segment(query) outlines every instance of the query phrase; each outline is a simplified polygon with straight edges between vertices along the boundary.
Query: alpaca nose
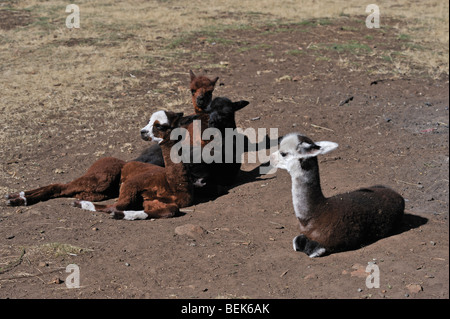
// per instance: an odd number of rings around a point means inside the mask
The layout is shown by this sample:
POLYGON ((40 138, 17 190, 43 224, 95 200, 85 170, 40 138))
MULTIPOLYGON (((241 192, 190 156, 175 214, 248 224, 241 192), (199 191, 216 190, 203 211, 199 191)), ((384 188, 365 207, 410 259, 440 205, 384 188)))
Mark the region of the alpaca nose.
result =
POLYGON ((198 96, 197 99, 197 105, 201 107, 203 106, 204 102, 205 101, 204 96, 198 96))
POLYGON ((142 138, 143 137, 148 136, 146 135, 150 132, 148 130, 144 129, 143 128, 140 132, 142 138))
POLYGON ((278 163, 278 162, 277 158, 276 153, 272 153, 269 158, 270 164, 271 166, 276 167, 276 166, 278 163))

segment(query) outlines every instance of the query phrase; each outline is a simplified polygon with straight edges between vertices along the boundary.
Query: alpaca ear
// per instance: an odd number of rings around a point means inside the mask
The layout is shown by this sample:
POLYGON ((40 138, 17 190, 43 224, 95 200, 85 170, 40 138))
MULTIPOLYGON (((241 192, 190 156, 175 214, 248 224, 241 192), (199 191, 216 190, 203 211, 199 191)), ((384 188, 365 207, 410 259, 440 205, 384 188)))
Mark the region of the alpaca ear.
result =
POLYGON ((320 147, 318 156, 320 154, 325 154, 330 152, 334 150, 338 147, 338 144, 333 142, 325 141, 320 141, 318 142, 314 143, 320 147))
POLYGON ((297 149, 300 158, 307 158, 316 157, 319 155, 325 154, 332 151, 338 147, 338 144, 333 142, 323 141, 321 142, 317 142, 313 144, 311 144, 304 142, 298 144, 297 149))
POLYGON ((233 102, 233 111, 235 111, 235 112, 243 108, 249 104, 250 102, 243 100, 237 102, 233 102))
POLYGON ((216 82, 218 81, 219 77, 216 77, 216 78, 212 80, 212 83, 215 87, 216 82))
POLYGON ((190 78, 192 82, 196 77, 196 76, 191 69, 189 72, 190 74, 190 78))
POLYGON ((172 119, 170 120, 171 122, 170 126, 172 127, 176 127, 180 125, 179 123, 183 116, 183 113, 181 112, 177 113, 172 113, 174 114, 172 119))
MULTIPOLYGON (((178 126, 184 126, 189 124, 195 120, 199 118, 200 115, 196 114, 192 115, 184 117, 181 118, 178 123, 178 126)), ((183 114, 182 112, 181 114, 183 114)))

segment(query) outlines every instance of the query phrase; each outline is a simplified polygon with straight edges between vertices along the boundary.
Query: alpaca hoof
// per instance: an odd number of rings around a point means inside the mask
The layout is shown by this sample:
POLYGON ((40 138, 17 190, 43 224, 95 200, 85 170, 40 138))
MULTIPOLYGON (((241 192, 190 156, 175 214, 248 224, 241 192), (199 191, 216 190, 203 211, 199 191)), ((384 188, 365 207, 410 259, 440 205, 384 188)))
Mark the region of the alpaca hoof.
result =
POLYGON ((294 251, 296 251, 303 252, 305 248, 307 240, 309 240, 305 237, 307 236, 302 235, 296 236, 293 240, 293 247, 294 251))
POLYGON ((78 208, 82 208, 81 203, 81 201, 77 200, 73 202, 72 202, 71 206, 78 208))
POLYGON ((321 246, 318 242, 308 239, 307 237, 303 235, 298 235, 300 236, 296 236, 293 240, 293 247, 295 251, 303 252, 309 256, 311 258, 319 257, 324 255, 327 252, 325 248, 321 246))
POLYGON ((74 207, 79 208, 86 210, 95 212, 96 210, 95 206, 92 202, 88 201, 81 200, 77 200, 72 203, 73 208, 74 207))
POLYGON ((19 196, 18 194, 6 194, 8 195, 4 195, 4 198, 7 200, 15 198, 19 196))
POLYGON ((17 198, 15 199, 7 200, 6 203, 7 206, 24 206, 24 202, 21 198, 17 198))
POLYGON ((6 203, 7 206, 26 206, 26 199, 23 197, 19 197, 13 198, 9 197, 11 198, 7 200, 6 203))
POLYGON ((117 219, 117 220, 125 218, 124 217, 124 213, 122 212, 116 211, 114 211, 110 213, 110 217, 113 219, 117 219))
POLYGON ((200 178, 198 179, 193 183, 194 187, 200 188, 206 186, 207 184, 208 183, 204 182, 204 178, 200 178))

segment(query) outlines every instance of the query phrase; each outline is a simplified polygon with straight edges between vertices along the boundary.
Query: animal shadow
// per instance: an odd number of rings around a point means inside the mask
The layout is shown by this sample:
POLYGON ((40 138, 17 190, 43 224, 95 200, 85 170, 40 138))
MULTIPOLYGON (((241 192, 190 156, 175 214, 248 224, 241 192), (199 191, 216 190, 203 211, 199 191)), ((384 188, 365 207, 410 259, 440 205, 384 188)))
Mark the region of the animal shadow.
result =
MULTIPOLYGON (((403 233, 419 227, 427 223, 428 219, 417 215, 413 215, 405 212, 401 219, 393 230, 387 236, 378 239, 365 241, 360 247, 356 247, 351 249, 347 249, 344 251, 352 251, 360 249, 360 248, 368 246, 377 242, 382 239, 401 234, 403 233)), ((323 256, 328 255, 328 253, 323 256)))
POLYGON ((393 232, 392 235, 397 235, 410 230, 413 229, 417 228, 427 223, 428 219, 424 217, 407 213, 405 213, 402 218, 402 219, 399 224, 393 232))

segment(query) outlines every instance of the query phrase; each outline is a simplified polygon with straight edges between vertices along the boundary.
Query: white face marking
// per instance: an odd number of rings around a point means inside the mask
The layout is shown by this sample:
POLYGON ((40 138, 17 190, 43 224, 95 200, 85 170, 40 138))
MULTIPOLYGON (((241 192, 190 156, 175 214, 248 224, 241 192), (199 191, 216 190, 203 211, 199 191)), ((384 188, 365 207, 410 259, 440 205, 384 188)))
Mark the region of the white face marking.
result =
POLYGON ((148 218, 148 214, 147 214, 143 211, 124 211, 124 220, 141 220, 146 219, 148 218))
POLYGON ((81 208, 85 210, 92 211, 96 211, 95 208, 94 204, 92 202, 88 201, 80 201, 81 208))
POLYGON ((333 142, 323 141, 315 143, 320 149, 309 150, 313 145, 304 141, 299 143, 298 133, 292 133, 285 136, 281 141, 279 150, 271 155, 271 165, 275 167, 288 170, 291 173, 298 170, 298 160, 302 158, 308 158, 313 157, 330 152, 338 147, 338 144, 333 142))
POLYGON ((289 134, 284 137, 281 142, 279 150, 271 154, 270 159, 271 165, 277 168, 289 170, 290 162, 299 158, 296 150, 298 143, 297 134, 293 133, 294 134, 289 134))
POLYGON ((162 139, 154 136, 153 131, 153 126, 155 122, 156 121, 157 121, 161 124, 169 124, 169 121, 165 112, 166 111, 158 111, 154 113, 153 113, 150 119, 148 124, 141 130, 143 131, 147 131, 146 135, 144 136, 154 141, 155 141, 159 143, 162 142, 162 139))

